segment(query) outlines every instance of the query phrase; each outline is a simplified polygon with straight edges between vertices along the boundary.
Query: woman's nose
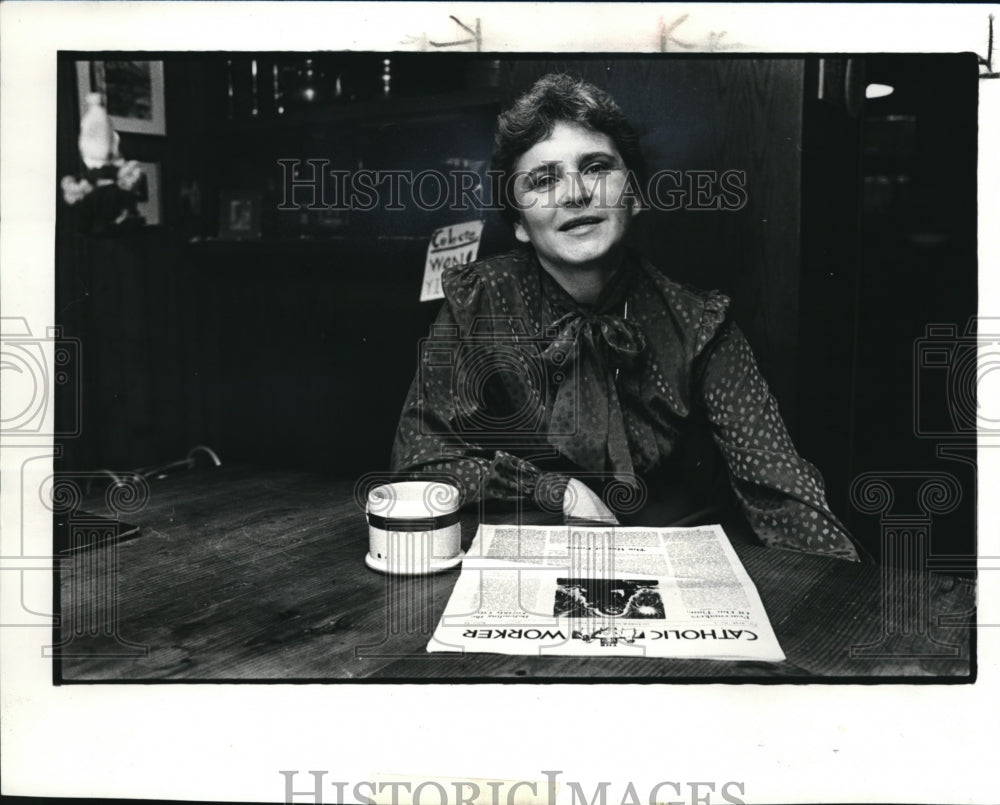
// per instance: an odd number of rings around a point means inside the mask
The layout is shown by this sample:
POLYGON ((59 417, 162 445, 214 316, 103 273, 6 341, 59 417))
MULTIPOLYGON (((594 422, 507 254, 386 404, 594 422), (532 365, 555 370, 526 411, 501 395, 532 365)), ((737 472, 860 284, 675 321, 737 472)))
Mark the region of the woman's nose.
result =
POLYGON ((592 190, 586 186, 583 176, 579 173, 567 173, 560 185, 560 192, 557 201, 562 206, 587 206, 590 202, 592 195, 592 190))

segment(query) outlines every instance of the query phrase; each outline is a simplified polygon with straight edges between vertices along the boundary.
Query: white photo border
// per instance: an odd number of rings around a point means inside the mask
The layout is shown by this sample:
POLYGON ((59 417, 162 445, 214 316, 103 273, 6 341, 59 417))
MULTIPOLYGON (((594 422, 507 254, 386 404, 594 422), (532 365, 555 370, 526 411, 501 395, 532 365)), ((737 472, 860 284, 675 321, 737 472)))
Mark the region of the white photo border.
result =
MULTIPOLYGON (((981 571, 979 599, 978 680, 974 685, 665 685, 661 686, 141 685, 52 686, 51 664, 40 649, 51 641, 51 622, 9 624, 7 617, 21 605, 10 578, 33 578, 32 598, 51 601, 51 573, 44 570, 48 525, 39 505, 21 505, 19 489, 36 488, 52 469, 51 441, 4 439, 0 446, 4 497, 0 514, 0 691, 3 731, 0 776, 3 794, 274 802, 285 796, 283 770, 299 770, 295 790, 310 789, 308 770, 326 770, 325 780, 353 783, 392 773, 534 781, 553 769, 588 793, 608 781, 608 803, 620 803, 629 783, 643 798, 658 781, 714 781, 716 796, 724 782, 741 781, 744 802, 994 802, 994 760, 1000 753, 1000 600, 995 570, 1000 569, 1000 457, 997 450, 980 449, 979 540, 981 571), (581 717, 602 748, 596 757, 575 740, 571 725, 581 717), (621 729, 631 713, 649 728, 641 741, 621 729)), ((988 18, 998 8, 982 5, 454 3, 13 2, 0 3, 0 183, 0 303, 4 317, 19 317, 37 334, 53 324, 56 54, 61 51, 280 50, 418 50, 465 37, 452 18, 478 25, 482 50, 656 53, 665 41, 678 52, 784 53, 975 52, 985 58, 988 18), (684 16, 684 31, 670 25, 684 16)), ((1000 314, 1000 246, 993 222, 1000 219, 1000 159, 995 141, 1000 121, 1000 81, 980 81, 980 316, 1000 314)), ((336 789, 326 787, 324 802, 336 801, 336 789)), ((564 784, 557 802, 573 802, 564 784)), ((662 787, 661 801, 678 792, 662 787)))

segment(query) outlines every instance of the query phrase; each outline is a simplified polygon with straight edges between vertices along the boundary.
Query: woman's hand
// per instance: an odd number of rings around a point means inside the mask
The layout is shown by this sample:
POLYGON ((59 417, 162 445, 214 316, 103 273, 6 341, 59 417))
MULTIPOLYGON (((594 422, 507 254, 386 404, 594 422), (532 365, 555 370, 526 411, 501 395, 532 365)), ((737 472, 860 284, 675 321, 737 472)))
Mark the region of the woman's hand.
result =
POLYGON ((618 521, 614 514, 594 492, 586 485, 577 479, 571 477, 567 484, 563 500, 563 510, 565 518, 569 518, 601 522, 618 525, 618 521))

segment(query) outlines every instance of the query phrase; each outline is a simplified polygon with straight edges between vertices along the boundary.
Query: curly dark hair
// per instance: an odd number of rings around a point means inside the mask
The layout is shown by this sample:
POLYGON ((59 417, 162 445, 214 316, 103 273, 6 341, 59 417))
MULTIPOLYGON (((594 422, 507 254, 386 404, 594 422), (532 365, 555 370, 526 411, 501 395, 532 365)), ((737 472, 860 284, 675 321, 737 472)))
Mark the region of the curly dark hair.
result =
POLYGON ((615 101, 607 92, 588 82, 570 75, 553 73, 539 78, 529 90, 516 99, 510 108, 499 115, 494 138, 495 148, 490 168, 499 178, 501 214, 511 225, 518 220, 518 212, 512 198, 508 180, 518 159, 533 146, 549 137, 557 123, 575 123, 607 135, 614 143, 622 157, 626 167, 639 180, 643 176, 644 166, 637 134, 615 101))

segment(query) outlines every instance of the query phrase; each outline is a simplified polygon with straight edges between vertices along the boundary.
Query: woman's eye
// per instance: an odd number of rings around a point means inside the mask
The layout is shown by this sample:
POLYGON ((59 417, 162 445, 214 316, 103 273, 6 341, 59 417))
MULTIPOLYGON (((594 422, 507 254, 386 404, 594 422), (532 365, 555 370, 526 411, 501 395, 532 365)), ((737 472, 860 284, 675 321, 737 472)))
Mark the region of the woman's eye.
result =
POLYGON ((537 189, 545 189, 551 187, 557 181, 557 177, 552 174, 543 174, 545 175, 536 176, 533 181, 532 186, 537 189))
POLYGON ((605 162, 599 161, 590 163, 584 167, 584 172, 589 174, 605 172, 610 170, 611 166, 605 162))

